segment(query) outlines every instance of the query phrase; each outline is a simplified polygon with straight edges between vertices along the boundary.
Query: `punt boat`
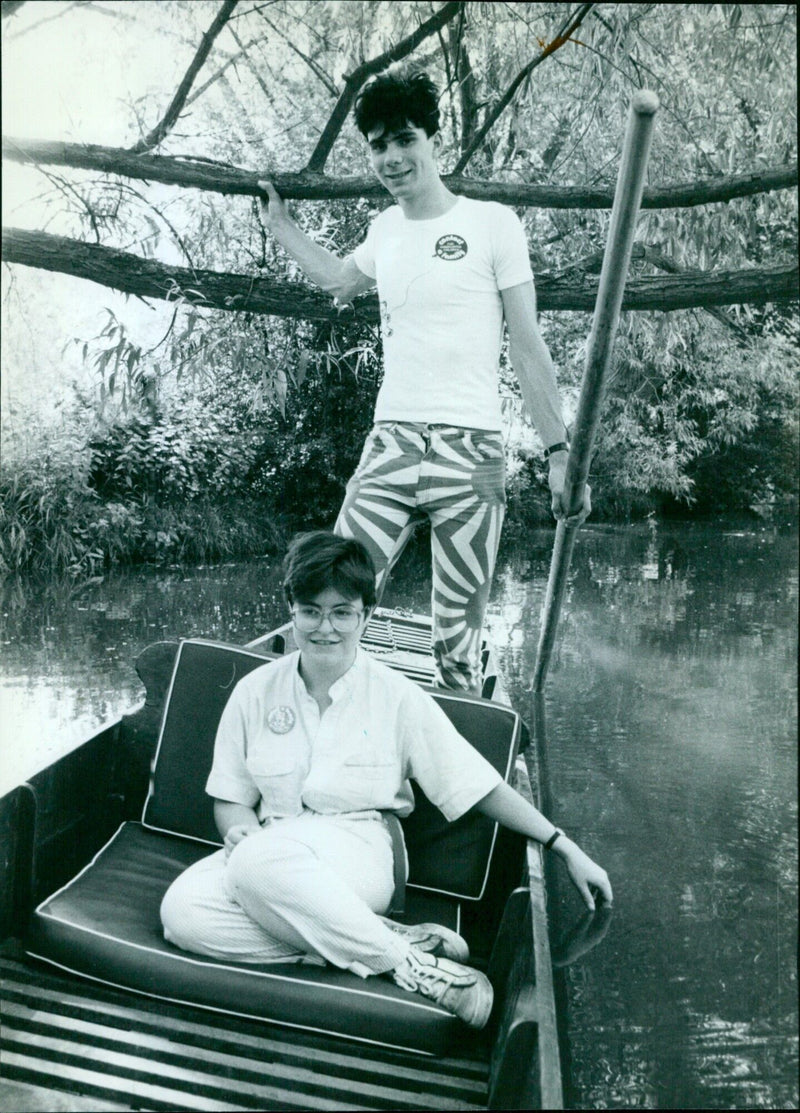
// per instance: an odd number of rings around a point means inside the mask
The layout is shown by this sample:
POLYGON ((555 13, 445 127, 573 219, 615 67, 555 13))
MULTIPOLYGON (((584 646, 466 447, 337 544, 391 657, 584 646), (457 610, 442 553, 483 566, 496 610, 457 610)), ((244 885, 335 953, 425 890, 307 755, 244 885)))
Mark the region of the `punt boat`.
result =
MULTIPOLYGON (((411 864, 403 922, 440 921, 460 930, 470 944, 472 962, 487 972, 495 988, 495 1007, 487 1028, 477 1034, 439 1008, 379 977, 363 980, 338 969, 284 964, 247 967, 187 955, 162 940, 158 912, 161 895, 176 874, 220 843, 204 788, 219 716, 235 681, 251 669, 294 648, 291 627, 282 627, 243 647, 198 639, 153 644, 135 662, 146 691, 144 704, 0 799, 2 1041, 0 1045, 0 1108, 7 1110, 417 1110, 562 1108, 562 1082, 541 849, 476 814, 448 825, 415 785, 416 809, 403 824, 411 864)), ((506 700, 488 648, 484 647, 482 697, 433 689, 430 619, 404 611, 378 609, 364 634, 363 649, 429 689, 459 730, 531 801, 539 799, 537 763, 525 724, 506 700)))
MULTIPOLYGON (((377 976, 363 980, 337 969, 292 965, 244 966, 187 955, 163 941, 158 912, 161 897, 176 874, 220 843, 205 785, 219 716, 234 682, 253 668, 293 648, 289 626, 240 647, 195 639, 149 646, 135 666, 146 688, 145 704, 0 799, 0 968, 3 1018, 0 1051, 0 1108, 7 1110, 418 1110, 563 1108, 563 1094, 541 848, 471 812, 449 825, 417 789, 415 811, 402 823, 410 862, 404 921, 444 923, 459 930, 470 943, 471 961, 486 971, 495 989, 495 1007, 486 1029, 476 1034, 439 1008, 377 976)), ((581 506, 639 209, 657 96, 641 89, 632 100, 565 481, 564 501, 574 516, 581 506)), ((505 700, 487 647, 481 697, 430 689, 458 730, 526 797, 537 804, 547 783, 540 775, 524 722, 505 700)), ((422 616, 378 609, 361 645, 424 686, 433 683, 430 620, 422 616)), ((533 685, 541 697, 577 524, 561 520, 556 533, 533 685)))

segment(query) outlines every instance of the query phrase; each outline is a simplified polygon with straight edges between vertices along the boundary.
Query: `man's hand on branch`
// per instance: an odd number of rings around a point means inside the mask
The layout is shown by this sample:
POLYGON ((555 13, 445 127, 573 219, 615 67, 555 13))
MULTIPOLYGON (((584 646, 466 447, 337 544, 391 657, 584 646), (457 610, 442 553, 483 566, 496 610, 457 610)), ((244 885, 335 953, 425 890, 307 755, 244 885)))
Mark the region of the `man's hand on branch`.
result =
POLYGON ((552 511, 555 518, 559 521, 563 519, 568 526, 575 527, 581 525, 591 511, 591 488, 587 483, 584 488, 583 503, 577 514, 568 515, 568 508, 564 502, 564 488, 568 455, 568 451, 558 451, 549 456, 549 475, 548 479, 552 500, 552 511))
POLYGON ((266 196, 259 195, 259 202, 263 221, 270 230, 274 232, 280 227, 292 222, 286 204, 277 192, 271 181, 265 180, 259 180, 258 185, 266 196))

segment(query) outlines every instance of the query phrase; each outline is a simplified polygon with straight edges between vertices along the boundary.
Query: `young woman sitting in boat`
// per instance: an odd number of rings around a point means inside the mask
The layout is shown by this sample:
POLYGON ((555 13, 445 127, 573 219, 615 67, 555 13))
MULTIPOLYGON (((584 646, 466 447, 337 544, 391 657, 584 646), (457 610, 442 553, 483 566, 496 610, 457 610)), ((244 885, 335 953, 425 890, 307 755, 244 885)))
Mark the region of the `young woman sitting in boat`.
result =
POLYGON ((161 910, 166 940, 188 951, 239 962, 327 962, 362 976, 387 975, 408 992, 420 993, 477 1029, 486 1025, 492 1006, 492 986, 483 973, 464 964, 469 955, 467 943, 451 929, 434 924, 403 926, 386 918, 396 888, 392 825, 413 810, 412 777, 450 822, 474 807, 495 821, 544 844, 560 856, 589 909, 597 897, 610 904, 613 895, 606 872, 513 789, 455 729, 435 701, 414 682, 372 658, 358 645, 375 602, 375 569, 362 543, 320 531, 296 538, 286 555, 284 584, 299 650, 255 669, 236 685, 221 718, 206 790, 215 799, 214 814, 225 847, 187 869, 166 892, 161 910))

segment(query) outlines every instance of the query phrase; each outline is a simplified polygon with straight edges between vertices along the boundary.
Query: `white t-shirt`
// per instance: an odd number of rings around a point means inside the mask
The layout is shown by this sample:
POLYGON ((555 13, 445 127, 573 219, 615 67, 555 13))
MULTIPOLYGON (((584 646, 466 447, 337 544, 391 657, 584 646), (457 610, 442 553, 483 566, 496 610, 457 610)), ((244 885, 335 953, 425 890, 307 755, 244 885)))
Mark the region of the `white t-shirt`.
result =
POLYGON ((502 290, 533 280, 524 230, 515 212, 500 204, 459 197, 446 215, 426 220, 408 220, 399 206, 392 206, 374 220, 364 241, 352 255, 361 272, 376 280, 380 303, 385 372, 376 405, 375 421, 411 421, 496 430, 502 429, 498 382, 498 369, 503 330, 502 290))
POLYGON ((205 789, 212 797, 257 808, 259 819, 293 816, 307 809, 324 814, 346 814, 388 809, 403 817, 413 810, 412 776, 449 821, 457 819, 501 782, 500 774, 456 730, 433 699, 402 674, 373 659, 359 647, 353 666, 330 688, 331 706, 320 716, 318 705, 308 692, 298 670, 299 652, 291 653, 252 671, 237 684, 222 714, 216 738, 213 765, 205 789))

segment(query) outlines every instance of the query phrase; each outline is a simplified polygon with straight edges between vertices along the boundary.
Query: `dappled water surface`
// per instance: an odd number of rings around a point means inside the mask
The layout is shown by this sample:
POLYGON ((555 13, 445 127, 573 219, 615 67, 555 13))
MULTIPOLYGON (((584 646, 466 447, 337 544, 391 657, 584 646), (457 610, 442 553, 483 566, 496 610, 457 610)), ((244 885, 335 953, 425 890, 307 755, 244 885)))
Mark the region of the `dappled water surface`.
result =
MULTIPOLYGON (((573 580, 546 689, 546 752, 554 818, 605 865, 612 877, 616 905, 606 937, 598 947, 565 970, 571 1061, 570 1103, 577 1107, 734 1108, 797 1107, 797 1029, 796 676, 797 556, 795 539, 706 528, 608 531, 595 527, 579 536, 573 562, 573 580)), ((536 656, 530 620, 540 612, 550 539, 507 567, 497 587, 491 622, 510 693, 521 710, 536 656)), ((561 885, 560 918, 568 926, 580 912, 575 896, 561 885)))
MULTIPOLYGON (((602 943, 563 969, 569 1103, 581 1108, 791 1108, 797 1106, 796 616, 797 612, 797 539, 712 527, 593 528, 582 530, 576 543, 572 578, 545 695, 545 756, 552 798, 552 817, 606 866, 615 888, 615 908, 602 943)), ((264 632, 284 618, 277 571, 268 561, 178 572, 146 571, 115 575, 74 592, 5 584, 1 607, 3 772, 7 788, 16 770, 28 776, 68 743, 142 698, 131 660, 150 641, 192 634, 242 642, 264 632)), ((496 578, 488 619, 510 696, 528 718, 538 622, 553 535, 545 530, 509 556, 496 578)), ((418 550, 403 562, 385 601, 425 610, 430 587, 425 558, 418 550)), ((560 884, 552 906, 563 932, 581 918, 579 901, 568 885, 560 884)))
POLYGON ((151 642, 196 636, 243 643, 285 621, 278 571, 273 562, 253 562, 183 570, 143 570, 115 572, 101 581, 70 588, 69 584, 40 586, 9 580, 0 584, 0 718, 3 745, 0 749, 0 793, 32 774, 88 736, 101 725, 140 704, 144 692, 132 664, 139 653, 151 642))

